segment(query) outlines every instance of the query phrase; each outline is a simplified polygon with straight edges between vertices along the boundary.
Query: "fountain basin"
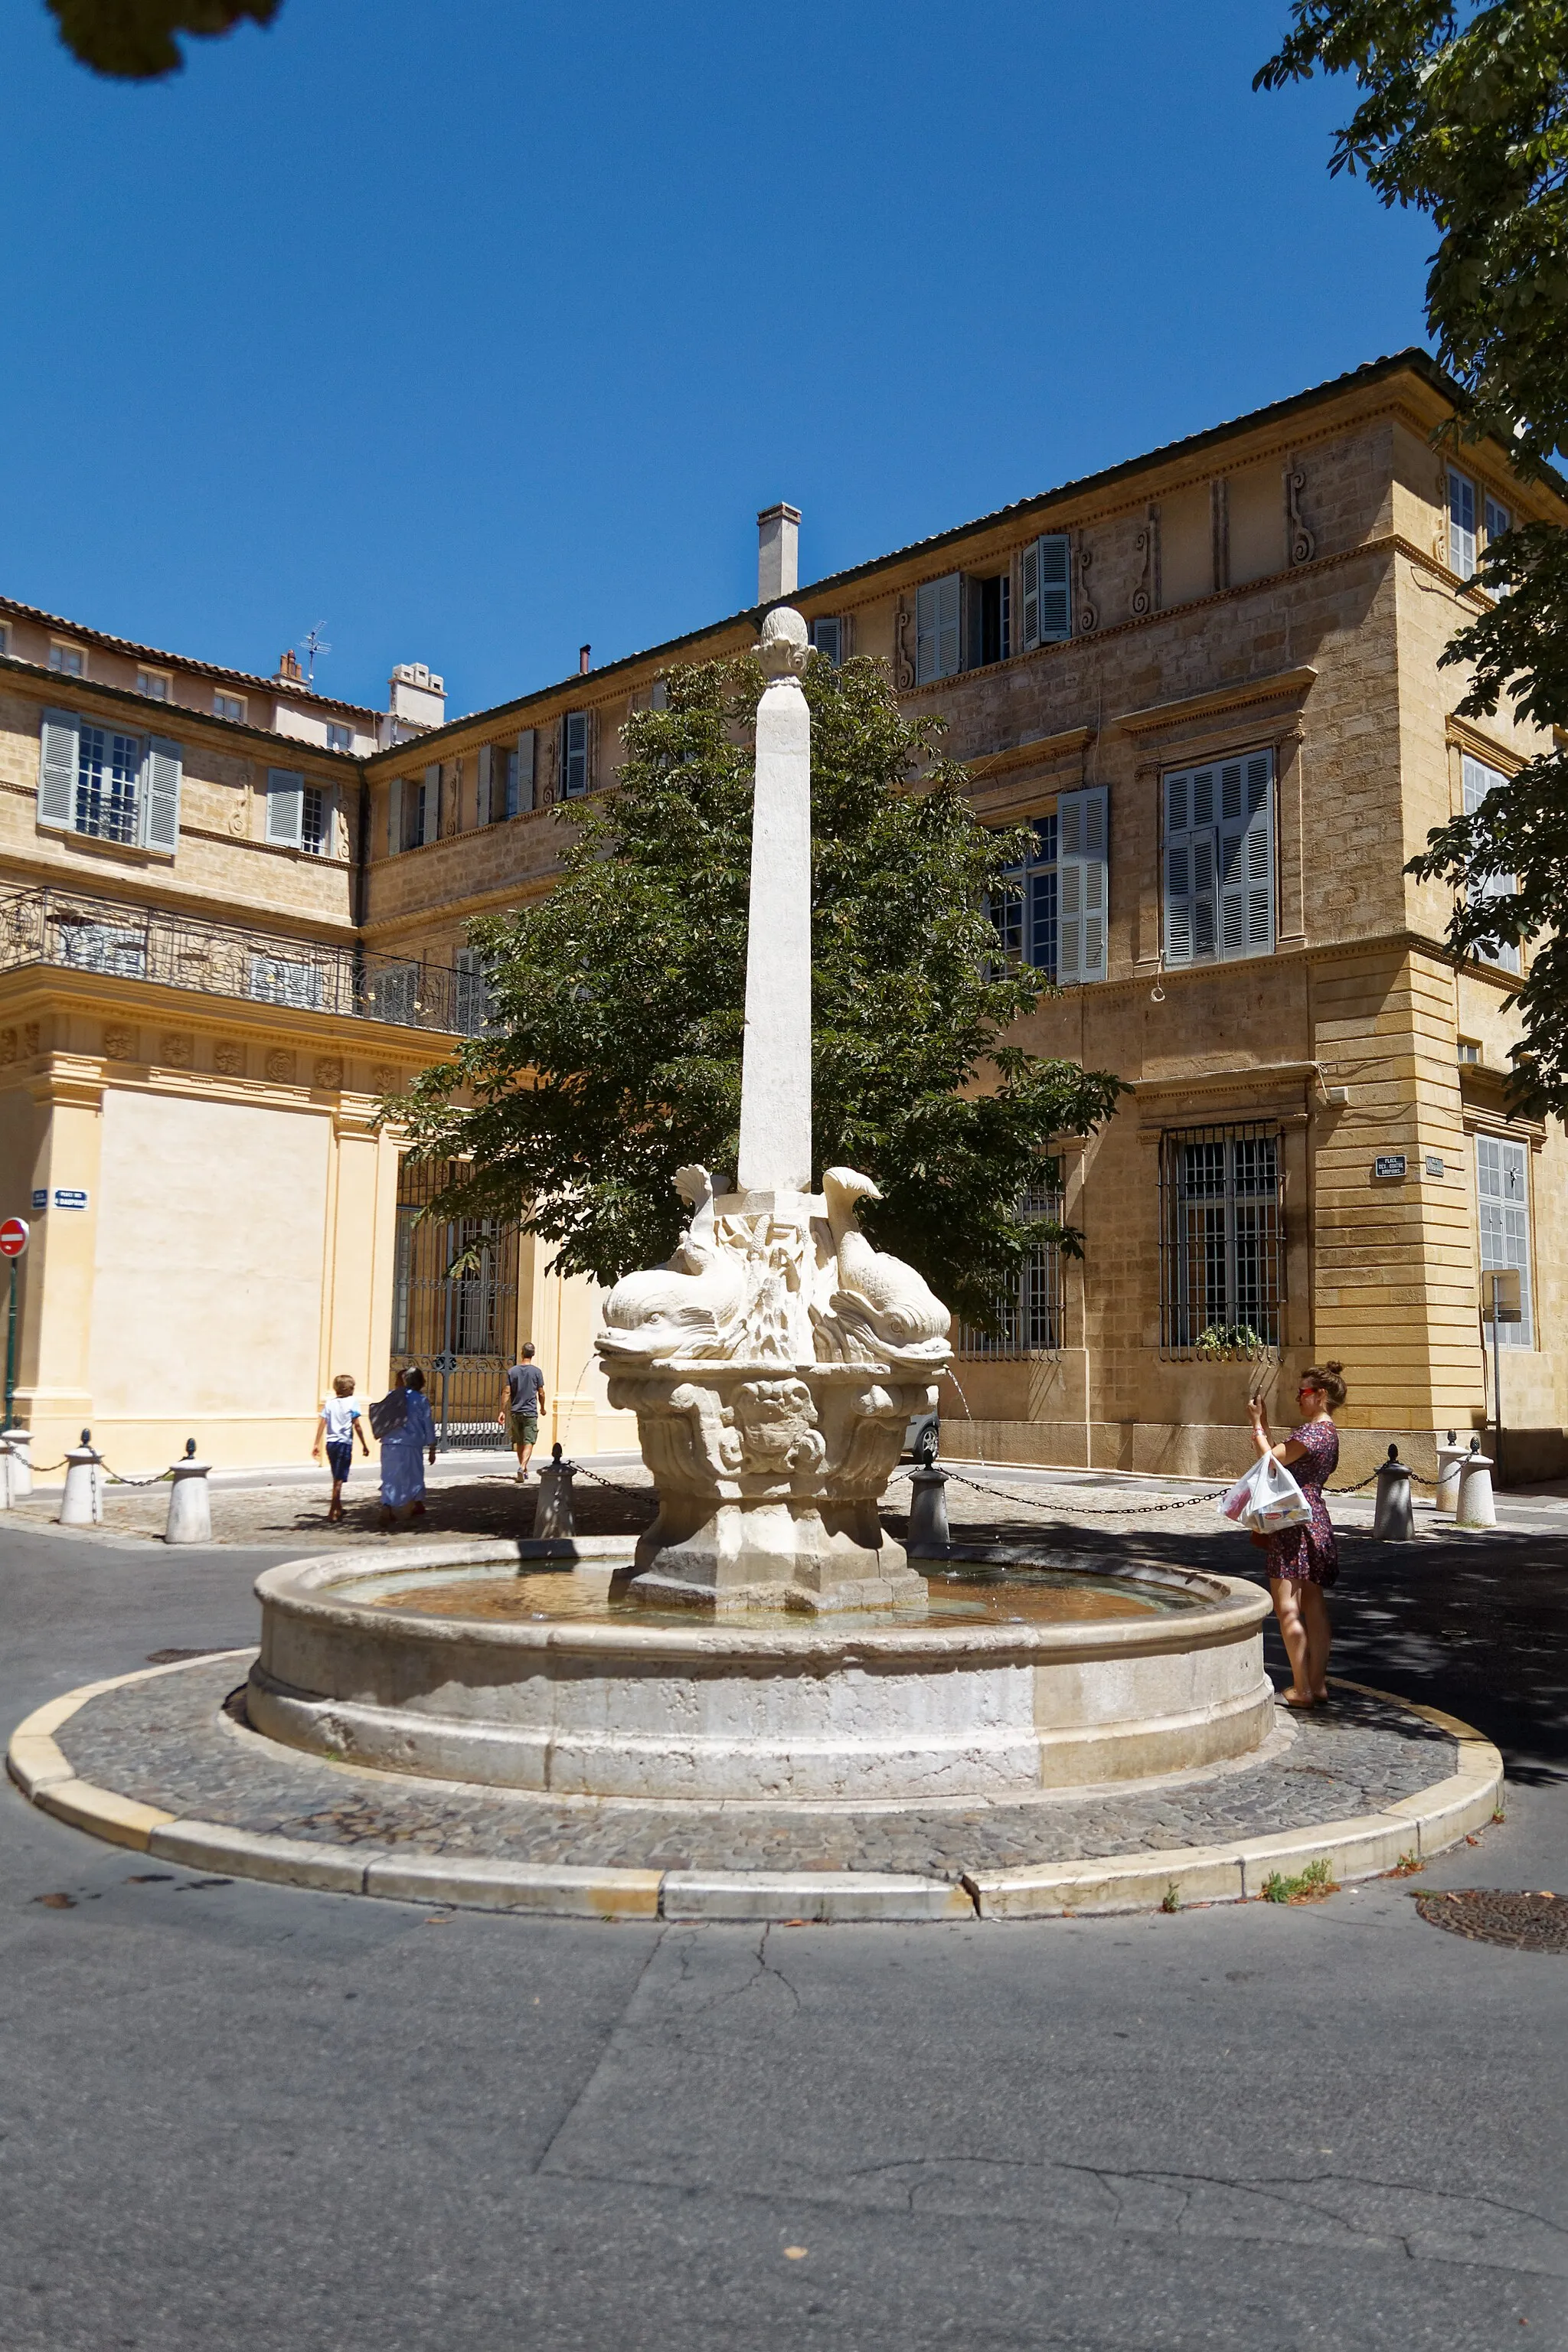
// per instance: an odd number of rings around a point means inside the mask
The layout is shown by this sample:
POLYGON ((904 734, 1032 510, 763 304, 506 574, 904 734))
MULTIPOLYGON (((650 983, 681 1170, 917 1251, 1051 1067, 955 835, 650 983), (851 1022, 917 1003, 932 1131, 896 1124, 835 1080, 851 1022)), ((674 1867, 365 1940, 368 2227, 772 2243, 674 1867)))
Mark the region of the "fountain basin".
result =
POLYGON ((246 1698, 252 1727, 281 1743, 359 1766, 561 1796, 695 1801, 920 1804, 952 1798, 1012 1799, 1091 1783, 1182 1772, 1252 1753, 1273 1728, 1273 1695, 1261 1662, 1267 1596, 1240 1580, 1142 1566, 1084 1579, 1085 1592, 1125 1586, 1131 1614, 1004 1615, 992 1600, 984 1614, 891 1610, 859 1616, 709 1618, 676 1609, 661 1622, 634 1598, 619 1605, 634 1560, 629 1538, 578 1538, 567 1547, 491 1541, 423 1546, 357 1572, 333 1559, 282 1564, 258 1579, 263 1638, 246 1698), (471 1580, 478 1587, 538 1569, 574 1576, 574 1607, 523 1616, 430 1614, 397 1601, 471 1580))

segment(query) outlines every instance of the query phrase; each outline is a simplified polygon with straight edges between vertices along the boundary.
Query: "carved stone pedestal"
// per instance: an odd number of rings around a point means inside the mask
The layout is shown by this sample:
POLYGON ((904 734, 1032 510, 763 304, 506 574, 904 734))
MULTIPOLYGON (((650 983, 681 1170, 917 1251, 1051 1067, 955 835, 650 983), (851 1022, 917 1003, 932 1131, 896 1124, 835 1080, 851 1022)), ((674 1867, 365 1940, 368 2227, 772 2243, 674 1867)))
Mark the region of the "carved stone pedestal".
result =
POLYGON ((637 1544, 633 1585, 648 1599, 714 1609, 783 1608, 814 1612, 924 1603, 925 1582, 879 1526, 879 1500, 899 1458, 909 1417, 933 1402, 932 1387, 876 1364, 688 1360, 610 1370, 609 1402, 637 1412, 642 1452, 659 1494, 659 1516, 637 1544))

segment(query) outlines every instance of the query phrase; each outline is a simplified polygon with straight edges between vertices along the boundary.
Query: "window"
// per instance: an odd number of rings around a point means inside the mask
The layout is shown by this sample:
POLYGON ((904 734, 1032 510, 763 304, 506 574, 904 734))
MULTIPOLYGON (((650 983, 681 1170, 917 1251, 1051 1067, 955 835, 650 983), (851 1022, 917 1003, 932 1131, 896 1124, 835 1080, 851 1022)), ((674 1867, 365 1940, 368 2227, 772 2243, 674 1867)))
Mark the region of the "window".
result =
POLYGON ((1479 1041, 1460 1036, 1458 1041, 1458 1059, 1460 1065, 1478 1066, 1482 1062, 1482 1049, 1479 1041))
POLYGON ((1166 773, 1164 780, 1164 961, 1169 968, 1270 952, 1274 945, 1273 753, 1263 750, 1221 762, 1166 773))
POLYGON ((243 698, 215 691, 213 698, 213 714, 221 719, 237 723, 245 723, 247 706, 243 698))
POLYGON ((300 847, 319 856, 331 854, 331 795, 326 788, 317 785, 306 784, 302 795, 300 847))
POLYGON ((1071 633, 1070 540, 1067 533, 1045 534, 1023 551, 1020 566, 1022 647, 1027 651, 1041 644, 1067 639, 1071 633))
MULTIPOLYGON (((822 616, 810 624, 810 640, 816 652, 834 667, 839 667, 847 655, 847 622, 840 616, 822 616)), ((650 708, 664 709, 665 702, 650 702, 650 708)), ((661 679, 655 688, 656 694, 663 684, 661 679)))
MULTIPOLYGON (((1496 1333, 1500 1346, 1533 1348, 1529 1227, 1527 1146, 1500 1138, 1482 1135, 1477 1137, 1477 1156, 1480 1265, 1482 1272, 1503 1268, 1517 1269, 1520 1278, 1521 1321, 1517 1324, 1500 1323, 1496 1333)), ((1489 1346, 1493 1334, 1489 1321, 1485 1331, 1489 1346)))
POLYGON ((561 760, 561 787, 563 797, 579 797, 588 793, 591 782, 591 712, 569 712, 563 721, 561 760))
MULTIPOLYGON (((955 1340, 958 1352, 965 1356, 1001 1357, 1057 1354, 1062 1347, 1061 1253, 1055 1240, 1041 1240, 1026 1253, 1015 1276, 998 1299, 998 1329, 992 1332, 961 1325, 955 1340)), ((1063 1208, 1061 1161, 1053 1159, 1043 1162, 1039 1180, 1029 1187, 1019 1205, 1019 1216, 1032 1223, 1060 1224, 1063 1208)))
POLYGON ((81 649, 58 643, 51 643, 48 658, 48 667, 50 670, 63 676, 80 677, 85 675, 85 655, 81 649))
POLYGON ((1005 869, 1003 890, 991 900, 989 910, 1006 960, 1014 965, 1025 964, 1056 980, 1058 958, 1058 817, 1055 814, 1035 820, 1031 826, 1031 846, 1025 861, 1005 869))
POLYGON ((268 1003, 298 1009, 319 1010, 321 1003, 322 973, 319 965, 309 961, 252 952, 248 960, 247 992, 251 997, 268 1003))
MULTIPOLYGON (((668 685, 665 677, 661 677, 655 680, 650 689, 649 707, 651 711, 665 712, 668 706, 668 685)), ((816 642, 814 627, 813 643, 816 642)))
POLYGON ((1510 509, 1489 494, 1484 499, 1484 516, 1486 542, 1489 546, 1492 542, 1507 534, 1512 529, 1512 517, 1510 509))
POLYGON ((1450 570, 1463 579, 1469 579, 1476 568, 1477 539, 1477 505, 1475 482, 1452 468, 1447 473, 1448 493, 1448 562, 1450 570))
POLYGON ((527 730, 520 733, 511 768, 509 772, 506 814, 510 816, 532 811, 536 804, 536 772, 537 730, 527 730))
POLYGON ((9 656, 11 650, 11 635, 9 624, 0 620, 0 656, 9 656))
POLYGON ((326 735, 327 748, 334 752, 350 753, 353 748, 352 730, 347 724, 327 721, 326 726, 326 735))
MULTIPOLYGON (((1502 773, 1467 753, 1461 761, 1465 814, 1476 814, 1489 793, 1505 781, 1502 773)), ((1501 970, 1518 974, 1521 967, 1519 943, 1500 939, 1478 945, 1476 951, 1482 960, 1501 970)), ((1470 888, 1484 900, 1511 898, 1517 894, 1517 877, 1510 873, 1471 877, 1470 888)))
POLYGON ((986 579, 973 578, 965 581, 968 646, 966 667, 977 667, 1008 658, 1011 651, 1011 576, 1005 573, 986 579))
POLYGON ((922 684, 958 674, 961 667, 962 641, 962 575, 956 572, 942 579, 920 584, 916 597, 916 683, 922 684))
POLYGON ((54 709, 42 714, 37 822, 39 826, 173 856, 177 848, 182 760, 181 746, 158 737, 144 737, 86 719, 77 713, 54 709))
POLYGON ((423 781, 412 776, 392 778, 388 792, 387 855, 416 848, 437 837, 439 814, 439 766, 432 765, 425 769, 423 781))
POLYGON ((1281 1304, 1285 1296, 1284 1225, 1280 1184, 1280 1154, 1278 1132, 1257 1125, 1176 1130, 1163 1136, 1161 1164, 1161 1353, 1177 1358, 1255 1352, 1279 1345, 1281 1304))
POLYGON ((139 668, 137 676, 137 690, 148 698, 166 702, 172 699, 173 680, 168 675, 139 668))

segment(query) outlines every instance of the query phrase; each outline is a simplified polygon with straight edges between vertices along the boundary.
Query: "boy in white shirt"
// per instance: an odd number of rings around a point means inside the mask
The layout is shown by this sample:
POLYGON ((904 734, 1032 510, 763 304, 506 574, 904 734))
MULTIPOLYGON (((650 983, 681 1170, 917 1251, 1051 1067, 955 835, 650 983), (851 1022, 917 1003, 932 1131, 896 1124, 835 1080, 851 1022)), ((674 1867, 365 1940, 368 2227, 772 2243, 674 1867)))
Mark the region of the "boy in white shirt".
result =
POLYGON ((352 1402, 356 1383, 352 1376, 342 1373, 333 1379, 333 1394, 323 1401, 311 1458, 320 1461, 323 1439, 333 1481, 328 1524, 342 1520, 345 1515, 341 1495, 351 1472, 353 1438, 357 1435, 362 1451, 369 1458, 360 1407, 352 1402))

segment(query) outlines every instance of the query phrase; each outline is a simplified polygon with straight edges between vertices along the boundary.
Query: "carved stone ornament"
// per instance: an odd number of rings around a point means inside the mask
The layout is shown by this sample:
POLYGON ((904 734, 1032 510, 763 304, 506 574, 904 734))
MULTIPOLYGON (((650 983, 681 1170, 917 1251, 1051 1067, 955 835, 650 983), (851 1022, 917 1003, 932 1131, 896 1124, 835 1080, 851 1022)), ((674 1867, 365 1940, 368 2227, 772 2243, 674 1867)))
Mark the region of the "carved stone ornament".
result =
POLYGON ((194 1066, 195 1055, 194 1038, 184 1033, 164 1033, 160 1041, 159 1049, 159 1062, 165 1066, 177 1069, 189 1069, 194 1066))
POLYGON ((800 613, 786 605, 773 609, 764 616, 758 651, 764 674, 770 678, 802 675, 814 653, 806 625, 800 613))
POLYGON ((237 1076, 243 1073, 245 1066, 245 1054, 243 1045, 236 1040, 219 1040, 214 1047, 214 1066, 220 1075, 237 1076))
POLYGON ((314 1060, 312 1071, 313 1082, 319 1088, 334 1089, 341 1087, 343 1080, 343 1063, 339 1056, 319 1056, 314 1060))
POLYGON ((373 1067, 371 1074, 372 1089, 378 1094, 387 1095, 402 1092, 402 1072, 392 1066, 379 1065, 373 1067))
POLYGON ((0 1066, 9 1066, 17 1059, 17 1033, 15 1027, 0 1028, 0 1066))
POLYGON ((1306 482, 1305 471, 1293 464, 1286 468, 1284 478, 1289 561, 1292 566, 1307 563, 1313 560, 1316 551, 1315 538, 1301 517, 1300 498, 1306 482))
POLYGON ((266 1076, 270 1081, 291 1083, 295 1077, 297 1057, 291 1050, 275 1047, 268 1051, 265 1063, 266 1076))
POLYGON ((1080 537, 1075 545, 1074 553, 1077 574, 1075 606, 1079 634, 1092 633, 1098 626, 1098 610, 1090 599, 1087 584, 1088 575, 1093 562, 1092 554, 1080 537))
POLYGON ((1150 507, 1145 523, 1135 535, 1134 547, 1142 561, 1131 598, 1130 613, 1134 618, 1145 617, 1153 609, 1155 588, 1154 572, 1158 509, 1150 507))
POLYGON ((110 1025, 104 1030, 103 1050, 107 1058, 119 1061, 128 1061, 135 1057, 135 1030, 124 1025, 110 1025))
POLYGON ((29 1021, 23 1024, 23 1040, 24 1053, 28 1056, 36 1055, 39 1052, 41 1033, 39 1022, 29 1021))
POLYGON ((917 685, 917 666, 909 643, 909 635, 914 617, 905 601, 900 597, 895 619, 895 684, 899 691, 910 691, 917 685))

